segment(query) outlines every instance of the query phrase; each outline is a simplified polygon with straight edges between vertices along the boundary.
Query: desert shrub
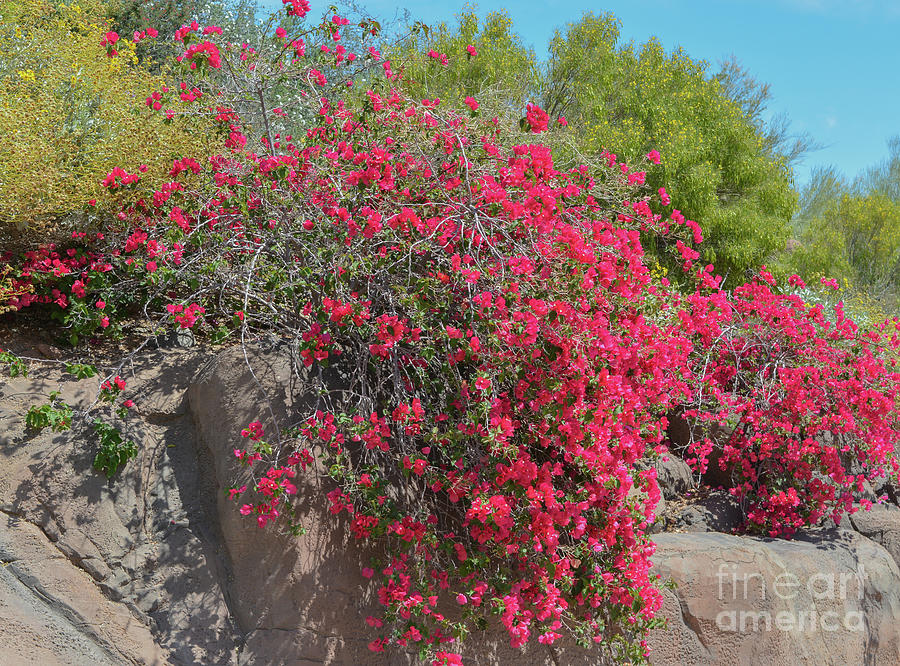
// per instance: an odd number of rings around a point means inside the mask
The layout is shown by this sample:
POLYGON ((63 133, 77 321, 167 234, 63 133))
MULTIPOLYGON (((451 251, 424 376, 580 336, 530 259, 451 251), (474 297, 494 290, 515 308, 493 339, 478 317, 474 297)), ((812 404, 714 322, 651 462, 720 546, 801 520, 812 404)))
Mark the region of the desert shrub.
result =
MULTIPOLYGON (((199 127, 194 131, 146 111, 145 98, 160 87, 160 79, 150 75, 136 55, 132 36, 109 33, 102 3, 92 0, 68 4, 31 0, 0 3, 0 236, 0 252, 34 246, 46 241, 56 222, 72 214, 103 211, 122 202, 101 183, 114 165, 142 174, 142 182, 152 191, 164 183, 173 159, 187 153, 202 157, 208 134, 199 127), (100 48, 118 54, 114 57, 97 57, 100 48)), ((83 232, 87 218, 76 215, 72 222, 83 232)))

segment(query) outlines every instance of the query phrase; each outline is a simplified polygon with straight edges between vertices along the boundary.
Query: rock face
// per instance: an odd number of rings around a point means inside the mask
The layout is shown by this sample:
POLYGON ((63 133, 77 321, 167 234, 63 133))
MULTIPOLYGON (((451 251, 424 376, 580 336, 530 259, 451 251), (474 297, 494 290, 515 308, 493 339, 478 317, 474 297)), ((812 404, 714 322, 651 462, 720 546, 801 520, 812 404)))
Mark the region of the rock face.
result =
MULTIPOLYGON (((309 474, 296 477, 298 495, 304 499, 301 520, 308 533, 299 538, 285 538, 271 529, 259 530, 254 521, 238 514, 238 505, 218 491, 218 515, 224 547, 230 563, 232 610, 244 639, 239 664, 279 664, 302 666, 317 664, 418 664, 409 654, 375 654, 366 647, 375 636, 366 624, 366 617, 376 612, 380 605, 364 592, 368 587, 360 572, 373 554, 360 549, 346 530, 335 530, 335 518, 328 512, 325 494, 330 490, 309 474)), ((207 449, 220 490, 247 482, 246 472, 232 452, 243 443, 239 431, 259 419, 268 433, 273 420, 285 426, 293 409, 310 407, 294 403, 292 396, 310 396, 301 384, 290 382, 290 358, 279 351, 251 354, 249 366, 241 350, 228 350, 205 366, 188 392, 188 401, 200 444, 207 449)), ((486 632, 470 641, 466 663, 477 664, 552 664, 552 657, 543 646, 536 646, 526 653, 511 649, 498 631, 486 632)), ((561 646, 558 652, 567 664, 590 664, 595 660, 573 646, 561 646)))
POLYGON ((814 532, 792 542, 717 534, 662 534, 655 537, 658 548, 654 563, 657 573, 676 582, 677 590, 665 592, 664 616, 669 620, 667 630, 654 630, 650 640, 653 664, 900 664, 900 570, 885 549, 853 531, 814 532))
MULTIPOLYGON (((121 372, 135 401, 141 452, 112 483, 90 469, 95 447, 88 433, 26 434, 22 418, 28 406, 43 402, 48 392, 59 388, 70 405, 88 405, 93 382, 62 381, 60 372, 42 371, 0 385, 0 664, 420 664, 407 654, 373 654, 365 646, 374 637, 364 620, 377 607, 360 572, 374 554, 354 543, 327 510, 322 474, 297 478, 306 536, 287 538, 242 516, 224 491, 248 478, 232 452, 242 443, 239 431, 252 421, 284 426, 316 396, 290 375, 290 361, 282 348, 247 353, 232 348, 213 355, 195 347, 152 351, 121 372)), ((813 531, 790 542, 717 533, 734 526, 735 514, 723 492, 685 507, 678 496, 690 475, 674 457, 660 473, 669 489, 665 528, 694 533, 657 533, 656 572, 677 586, 664 592, 667 629, 654 630, 649 637, 653 664, 900 664, 900 508, 880 508, 855 515, 839 530, 813 531)), ((491 629, 469 638, 463 653, 467 664, 600 664, 598 655, 567 644, 555 645, 555 655, 536 642, 525 652, 510 649, 502 631, 491 629)))
POLYGON ((740 507, 726 490, 710 490, 695 498, 688 504, 674 502, 660 513, 658 523, 665 530, 691 532, 718 532, 733 533, 744 521, 744 515, 740 507))
POLYGON ((300 496, 309 499, 302 521, 308 533, 299 539, 285 538, 272 529, 261 529, 238 512, 239 505, 225 497, 224 489, 247 481, 246 473, 233 454, 234 449, 243 445, 239 432, 251 422, 259 420, 270 433, 273 417, 283 427, 293 406, 292 396, 307 393, 290 381, 290 365, 286 356, 275 353, 254 355, 252 373, 239 349, 224 352, 205 367, 187 393, 200 444, 207 450, 217 486, 217 514, 232 575, 231 591, 235 619, 245 640, 239 663, 271 663, 294 664, 330 663, 385 664, 383 656, 368 651, 365 619, 372 604, 358 593, 365 581, 360 574, 365 558, 343 534, 331 528, 322 489, 314 487, 311 474, 297 479, 300 496))
POLYGON ((115 665, 122 663, 163 664, 168 662, 168 653, 157 644, 145 623, 141 622, 127 605, 112 601, 103 594, 86 571, 66 558, 37 526, 7 514, 0 521, 0 633, 3 637, 2 663, 79 664, 115 665))
POLYGON ((884 547, 900 567, 900 509, 891 505, 872 506, 871 511, 859 511, 851 515, 848 519, 853 529, 884 547))
POLYGON ((680 458, 671 452, 662 455, 656 463, 657 479, 663 497, 667 500, 671 500, 682 495, 693 486, 692 472, 689 466, 680 458))
POLYGON ((227 577, 227 564, 220 556, 211 485, 195 450, 193 424, 184 404, 184 393, 203 356, 196 353, 153 352, 120 371, 136 404, 135 438, 140 444, 140 454, 111 482, 91 468, 96 445, 90 431, 33 434, 25 431, 24 416, 29 406, 45 403, 49 392, 58 389, 69 404, 82 408, 92 402, 95 380, 73 381, 57 369, 35 364, 28 378, 0 379, 0 556, 4 565, 0 569, 0 664, 222 664, 234 659, 237 637, 221 581, 227 577))

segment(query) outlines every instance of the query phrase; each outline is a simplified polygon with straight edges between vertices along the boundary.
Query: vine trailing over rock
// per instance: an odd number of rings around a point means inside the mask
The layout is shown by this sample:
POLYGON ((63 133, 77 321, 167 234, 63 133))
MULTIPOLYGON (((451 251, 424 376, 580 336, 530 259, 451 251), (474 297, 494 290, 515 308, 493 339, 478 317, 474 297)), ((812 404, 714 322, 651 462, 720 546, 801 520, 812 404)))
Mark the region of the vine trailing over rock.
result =
MULTIPOLYGON (((437 663, 460 663, 453 642, 498 615, 515 647, 535 638, 549 645, 567 634, 625 661, 646 657, 641 635, 653 624, 662 599, 649 570, 654 547, 647 534, 660 495, 651 461, 666 450, 668 416, 678 410, 692 422, 687 448, 699 473, 717 464, 748 509, 748 527, 779 535, 848 510, 863 480, 897 472, 892 443, 899 438, 898 320, 863 334, 838 311, 834 320, 777 286, 768 272, 729 294, 710 266, 694 266, 702 231, 677 212, 665 218, 652 210, 666 192, 645 193, 646 172, 661 160, 654 150, 642 165, 628 165, 606 152, 597 164, 557 171, 550 149, 534 141, 552 125, 546 112, 529 103, 524 118, 481 118, 475 98, 454 104, 405 98, 396 88, 398 65, 383 60, 375 49, 355 55, 341 45, 348 21, 333 15, 309 30, 299 20, 309 8, 303 2, 286 2, 287 17, 264 45, 227 44, 215 26, 186 25, 176 33, 175 80, 147 98, 143 111, 179 124, 214 118, 222 148, 214 158, 182 155, 161 187, 143 191, 140 165, 112 164, 103 185, 126 202, 92 234, 76 229, 71 247, 41 247, 17 259, 9 307, 51 307, 76 337, 115 331, 125 316, 141 311, 162 327, 204 330, 220 341, 278 336, 291 342, 297 372, 319 383, 315 407, 281 431, 265 416, 247 426, 235 454, 247 467, 253 482, 227 490, 240 511, 260 524, 302 531, 294 516, 298 475, 327 469, 331 510, 359 540, 381 542, 386 558, 363 572, 374 580, 385 614, 369 618, 375 652, 396 646, 419 651, 437 663), (685 294, 652 275, 644 260, 640 234, 667 236, 696 287, 685 294), (269 94, 288 85, 297 92, 295 109, 271 105, 269 94), (355 80, 372 84, 364 94, 336 95, 355 80)), ((117 58, 107 36, 98 57, 117 58)), ((441 57, 479 58, 475 49, 441 57)))

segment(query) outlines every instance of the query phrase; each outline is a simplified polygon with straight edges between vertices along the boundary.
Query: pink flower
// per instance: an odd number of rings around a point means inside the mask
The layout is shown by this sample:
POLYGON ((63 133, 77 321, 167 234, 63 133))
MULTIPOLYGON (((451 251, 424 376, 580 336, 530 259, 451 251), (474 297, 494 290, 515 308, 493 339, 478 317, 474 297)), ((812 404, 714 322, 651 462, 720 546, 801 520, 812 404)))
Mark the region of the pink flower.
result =
POLYGON ((470 96, 467 96, 464 101, 467 106, 473 111, 477 111, 479 104, 475 99, 470 96))
POLYGON ((661 158, 660 153, 656 150, 651 150, 646 156, 649 161, 654 164, 659 165, 661 162, 661 158))
POLYGON ((102 299, 98 300, 95 304, 96 308, 101 310, 105 308, 106 304, 102 299))
POLYGON ((308 0, 282 0, 283 4, 286 8, 289 15, 304 17, 310 10, 310 6, 308 0))
POLYGON ((276 36, 280 39, 285 39, 287 35, 286 31, 283 27, 279 26, 276 30, 276 36))
POLYGON ((473 45, 468 45, 466 48, 469 57, 473 57, 477 56, 477 51, 473 45))
POLYGON ((368 567, 364 567, 361 572, 363 577, 367 578, 368 579, 372 578, 374 574, 374 570, 372 568, 368 567))
POLYGON ((447 66, 449 63, 449 59, 447 55, 436 51, 432 49, 428 51, 427 55, 431 58, 439 61, 442 65, 447 66))
POLYGON ((532 133, 540 133, 548 129, 549 115, 537 105, 529 103, 527 106, 527 112, 525 120, 529 127, 532 133))
POLYGON ((258 420, 249 424, 247 428, 242 430, 241 433, 242 437, 249 438, 254 441, 259 441, 264 435, 264 431, 262 425, 258 420))
POLYGON ((108 31, 101 40, 100 45, 106 47, 108 57, 112 58, 118 54, 113 45, 118 41, 119 37, 117 33, 113 31, 108 31))
POLYGON ((100 320, 100 324, 101 328, 106 328, 110 325, 109 317, 105 316, 100 320))

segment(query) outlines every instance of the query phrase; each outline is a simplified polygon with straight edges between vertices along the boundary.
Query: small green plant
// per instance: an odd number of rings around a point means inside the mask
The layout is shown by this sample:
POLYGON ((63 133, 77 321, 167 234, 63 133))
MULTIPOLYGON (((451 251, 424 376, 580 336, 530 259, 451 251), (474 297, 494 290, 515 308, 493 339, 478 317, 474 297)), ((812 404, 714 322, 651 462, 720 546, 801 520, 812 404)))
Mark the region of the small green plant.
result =
POLYGON ((66 363, 66 372, 73 375, 78 379, 84 379, 93 377, 97 375, 97 371, 95 367, 89 364, 75 363, 66 363))
POLYGON ((104 473, 108 478, 112 478, 128 461, 137 455, 138 446, 132 441, 125 439, 117 428, 106 423, 99 419, 95 419, 93 423, 94 430, 98 437, 100 446, 92 464, 95 469, 104 473))
POLYGON ((59 391, 50 392, 50 401, 40 407, 34 406, 30 407, 25 418, 27 429, 40 433, 44 428, 50 427, 53 431, 58 432, 70 429, 73 412, 70 406, 58 399, 59 391))
POLYGON ((8 366, 8 370, 11 377, 14 378, 20 376, 27 377, 27 366, 20 358, 10 352, 4 351, 0 351, 0 364, 8 366))

